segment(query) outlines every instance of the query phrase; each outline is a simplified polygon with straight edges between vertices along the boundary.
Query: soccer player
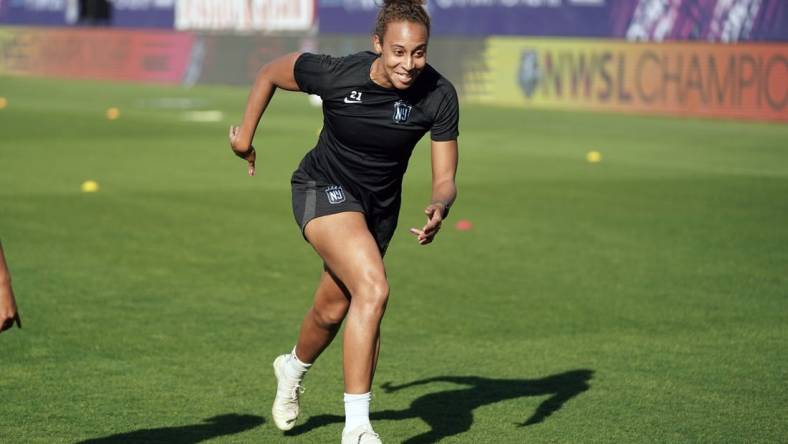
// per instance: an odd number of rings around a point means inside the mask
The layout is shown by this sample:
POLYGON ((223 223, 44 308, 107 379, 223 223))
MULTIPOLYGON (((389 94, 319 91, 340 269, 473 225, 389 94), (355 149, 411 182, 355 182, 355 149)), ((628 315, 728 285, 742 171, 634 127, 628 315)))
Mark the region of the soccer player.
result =
POLYGON ((248 162, 249 175, 254 175, 256 153, 251 143, 258 124, 276 88, 319 95, 323 101, 324 126, 315 147, 308 152, 291 178, 294 214, 304 236, 324 262, 324 269, 315 294, 314 304, 303 319, 298 340, 292 352, 276 358, 273 365, 278 384, 272 412, 276 427, 287 431, 295 425, 304 375, 336 334, 345 320, 343 359, 345 390, 345 424, 341 443, 381 443, 369 420, 371 386, 380 347, 380 325, 390 293, 383 258, 396 227, 401 201, 401 184, 413 148, 427 131, 431 132, 432 200, 424 209, 427 221, 423 227, 409 229, 422 246, 433 241, 456 196, 455 175, 458 157, 458 101, 453 85, 426 63, 430 20, 420 0, 386 0, 380 10, 372 40, 374 52, 364 52, 337 58, 307 53, 284 55, 261 68, 249 96, 241 126, 231 126, 229 137, 233 151, 248 162))
POLYGON ((0 243, 0 333, 13 327, 14 323, 21 329, 21 319, 18 312, 11 283, 11 277, 5 259, 2 247, 2 243, 0 243))

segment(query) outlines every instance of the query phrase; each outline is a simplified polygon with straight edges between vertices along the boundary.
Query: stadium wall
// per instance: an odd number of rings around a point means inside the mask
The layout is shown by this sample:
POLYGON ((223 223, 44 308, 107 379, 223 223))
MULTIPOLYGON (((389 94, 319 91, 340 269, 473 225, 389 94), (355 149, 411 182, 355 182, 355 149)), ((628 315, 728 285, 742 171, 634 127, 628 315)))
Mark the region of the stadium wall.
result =
MULTIPOLYGON (((322 52, 337 55, 371 49, 371 42, 369 36, 353 35, 323 35, 319 37, 307 35, 220 34, 206 31, 165 31, 113 30, 108 28, 0 27, 0 75, 23 75, 167 83, 172 84, 226 84, 247 86, 252 83, 259 68, 272 59, 288 52, 301 51, 322 52)), ((463 73, 482 60, 485 47, 484 39, 464 38, 436 38, 431 44, 430 62, 456 83, 461 94, 463 73)))
MULTIPOLYGON (((744 43, 729 45, 692 42, 636 43, 617 40, 501 37, 478 38, 436 37, 431 41, 430 62, 453 82, 464 101, 538 109, 562 109, 648 113, 788 122, 788 44, 744 43)), ((280 36, 220 34, 205 32, 151 31, 78 28, 50 28, 2 27, 0 31, 0 74, 46 76, 182 84, 217 84, 250 85, 259 67, 281 54, 293 51, 311 51, 340 55, 371 48, 369 37, 355 34, 326 34, 319 37, 302 35, 280 36)))
MULTIPOLYGON (((434 23, 429 61, 453 82, 464 101, 536 109, 564 109, 648 113, 725 118, 787 121, 788 80, 788 3, 784 0, 520 0, 432 0, 427 4, 434 23)), ((340 55, 370 49, 369 35, 377 8, 375 0, 114 0, 112 25, 134 28, 73 27, 75 1, 0 0, 0 24, 28 23, 37 27, 0 27, 0 74, 54 76, 192 85, 196 83, 250 85, 260 66, 289 51, 310 51, 340 55)))

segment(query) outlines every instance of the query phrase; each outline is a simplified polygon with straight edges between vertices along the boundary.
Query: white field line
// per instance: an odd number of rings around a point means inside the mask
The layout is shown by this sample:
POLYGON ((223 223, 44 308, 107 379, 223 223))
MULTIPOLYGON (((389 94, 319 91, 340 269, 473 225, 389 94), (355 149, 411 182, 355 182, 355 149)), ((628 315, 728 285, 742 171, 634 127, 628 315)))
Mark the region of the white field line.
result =
POLYGON ((182 113, 181 120, 185 121, 194 122, 221 122, 224 118, 224 113, 219 110, 201 110, 197 111, 190 111, 182 113))

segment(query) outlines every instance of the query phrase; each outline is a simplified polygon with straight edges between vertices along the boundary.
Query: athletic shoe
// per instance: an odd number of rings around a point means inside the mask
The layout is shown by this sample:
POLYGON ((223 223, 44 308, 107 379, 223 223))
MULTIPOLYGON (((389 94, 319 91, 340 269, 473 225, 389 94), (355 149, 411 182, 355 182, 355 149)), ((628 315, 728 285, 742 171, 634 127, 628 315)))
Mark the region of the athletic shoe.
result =
POLYGON ((272 414, 275 425, 284 432, 293 428, 300 411, 299 406, 299 395, 305 391, 301 384, 302 380, 297 378, 291 378, 286 375, 284 367, 289 355, 285 354, 277 357, 273 363, 274 372, 277 380, 277 390, 272 409, 272 414))
POLYGON ((382 444, 378 434, 374 432, 370 424, 364 424, 359 426, 347 433, 343 433, 342 437, 341 444, 382 444))

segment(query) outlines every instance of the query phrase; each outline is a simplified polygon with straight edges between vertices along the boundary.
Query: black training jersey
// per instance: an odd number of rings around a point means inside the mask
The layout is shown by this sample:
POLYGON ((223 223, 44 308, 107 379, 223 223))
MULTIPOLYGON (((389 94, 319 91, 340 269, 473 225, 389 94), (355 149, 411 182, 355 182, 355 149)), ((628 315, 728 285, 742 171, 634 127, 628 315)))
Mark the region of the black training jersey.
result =
POLYGON ((402 180, 413 148, 427 131, 431 131, 432 140, 439 141, 455 140, 458 136, 458 99, 453 85, 428 64, 408 90, 389 89, 379 86, 370 79, 371 65, 378 56, 371 52, 362 52, 344 57, 335 57, 305 53, 296 60, 294 72, 296 81, 302 91, 321 96, 323 103, 324 124, 315 148, 307 154, 299 167, 311 176, 331 184, 341 185, 362 201, 367 210, 399 205, 402 180))

